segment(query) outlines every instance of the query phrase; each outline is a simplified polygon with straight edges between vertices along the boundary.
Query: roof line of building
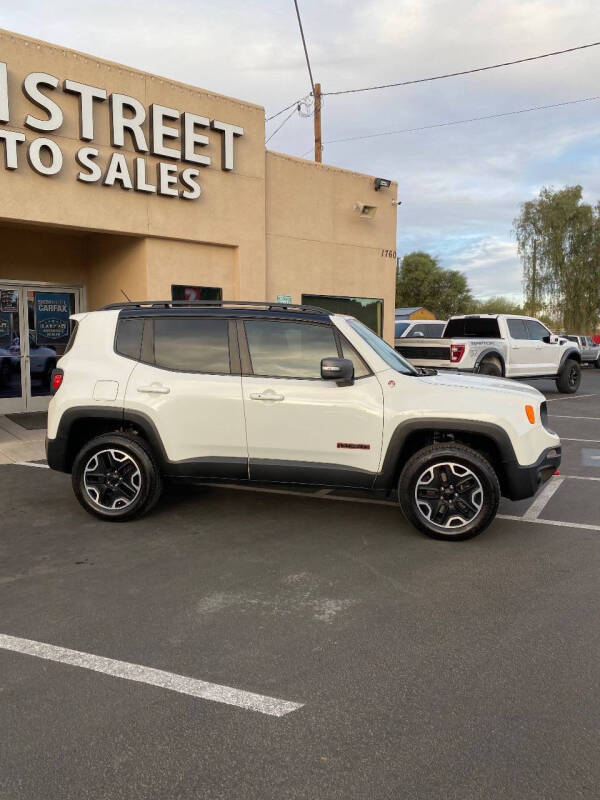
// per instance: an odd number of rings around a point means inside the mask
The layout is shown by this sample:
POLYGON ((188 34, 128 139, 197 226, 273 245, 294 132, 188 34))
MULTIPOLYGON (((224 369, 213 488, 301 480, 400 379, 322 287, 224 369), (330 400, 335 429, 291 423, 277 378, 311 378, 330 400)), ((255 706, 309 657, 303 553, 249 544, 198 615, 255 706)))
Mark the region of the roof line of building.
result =
POLYGON ((260 110, 264 117, 265 111, 263 106, 254 103, 218 93, 190 84, 123 64, 119 62, 115 62, 64 46, 31 37, 5 29, 0 28, 0 40, 5 37, 23 42, 27 47, 31 42, 39 48, 46 48, 95 63, 101 63, 110 68, 115 68, 148 79, 157 79, 161 82, 196 92, 217 100, 221 100, 250 109, 260 110))
MULTIPOLYGON (((363 178, 374 179, 379 176, 371 174, 359 172, 352 170, 330 165, 325 163, 319 163, 312 160, 267 149, 266 151, 267 155, 274 157, 297 162, 300 166, 309 167, 313 167, 330 171, 342 173, 363 178)), ((392 186, 397 187, 397 181, 392 180, 392 186)))

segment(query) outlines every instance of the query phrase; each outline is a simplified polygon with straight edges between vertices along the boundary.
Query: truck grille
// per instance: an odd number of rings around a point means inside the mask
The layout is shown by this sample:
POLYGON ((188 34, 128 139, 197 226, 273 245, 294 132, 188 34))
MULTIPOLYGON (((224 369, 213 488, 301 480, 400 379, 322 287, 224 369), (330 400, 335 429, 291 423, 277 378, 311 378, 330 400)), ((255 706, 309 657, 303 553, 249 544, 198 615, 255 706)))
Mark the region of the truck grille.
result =
POLYGON ((396 349, 401 355, 410 360, 413 359, 422 359, 443 360, 450 361, 450 347, 444 347, 427 346, 419 347, 407 347, 397 346, 396 349))

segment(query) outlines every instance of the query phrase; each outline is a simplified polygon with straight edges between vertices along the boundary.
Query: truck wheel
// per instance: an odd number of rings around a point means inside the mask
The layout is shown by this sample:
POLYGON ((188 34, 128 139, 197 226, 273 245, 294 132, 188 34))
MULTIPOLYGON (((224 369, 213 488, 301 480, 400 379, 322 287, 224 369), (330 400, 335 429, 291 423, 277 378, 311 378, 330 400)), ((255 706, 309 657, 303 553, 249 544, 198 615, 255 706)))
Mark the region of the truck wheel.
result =
POLYGON ((596 369, 600 369, 600 354, 596 360, 595 360, 593 364, 596 369))
POLYGON ((492 356, 487 356, 482 362, 478 370, 479 374, 498 377, 502 377, 503 373, 502 364, 499 358, 492 356))
POLYGON ((101 435, 86 443, 76 456, 72 471, 72 482, 75 495, 86 511, 106 521, 120 522, 137 518, 148 512, 158 500, 162 491, 162 478, 149 446, 142 440, 116 432, 101 435))
POLYGON ((448 443, 429 446, 419 451, 408 460, 400 476, 398 488, 399 501, 405 517, 416 527, 432 538, 448 540, 463 540, 471 538, 485 530, 496 516, 500 498, 500 488, 497 475, 488 460, 472 448, 459 444, 448 443))
POLYGON ((569 394, 576 393, 579 387, 581 380, 581 367, 579 363, 573 359, 567 359, 564 364, 556 380, 556 385, 559 392, 569 394))

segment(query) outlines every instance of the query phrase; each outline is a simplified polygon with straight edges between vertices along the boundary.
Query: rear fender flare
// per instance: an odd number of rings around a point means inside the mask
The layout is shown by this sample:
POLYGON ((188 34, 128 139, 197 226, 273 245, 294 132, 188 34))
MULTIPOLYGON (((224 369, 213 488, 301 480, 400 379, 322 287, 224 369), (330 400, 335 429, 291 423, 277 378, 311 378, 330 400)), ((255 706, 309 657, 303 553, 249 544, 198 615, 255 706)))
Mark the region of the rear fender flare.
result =
POLYGON ((506 372, 506 366, 504 356, 497 350, 493 348, 485 348, 477 357, 474 366, 474 371, 478 372, 481 363, 486 357, 491 356, 497 357, 501 362, 503 377, 506 372))

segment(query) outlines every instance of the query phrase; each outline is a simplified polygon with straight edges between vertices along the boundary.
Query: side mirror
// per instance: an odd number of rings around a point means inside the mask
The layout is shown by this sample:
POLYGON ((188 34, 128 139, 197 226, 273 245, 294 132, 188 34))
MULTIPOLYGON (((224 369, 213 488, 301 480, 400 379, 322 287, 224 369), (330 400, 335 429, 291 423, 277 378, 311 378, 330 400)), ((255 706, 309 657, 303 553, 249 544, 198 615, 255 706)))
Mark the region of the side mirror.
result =
POLYGON ((425 338, 425 334, 421 331, 416 331, 412 333, 409 333, 408 338, 425 338))
POLYGON ((354 378, 354 369, 353 362, 348 359, 336 357, 328 357, 321 360, 321 377, 325 380, 335 380, 339 386, 343 386, 352 385, 354 378))
POLYGON ((552 334, 547 336, 543 337, 543 341, 548 344, 560 344, 561 340, 559 336, 552 334))

